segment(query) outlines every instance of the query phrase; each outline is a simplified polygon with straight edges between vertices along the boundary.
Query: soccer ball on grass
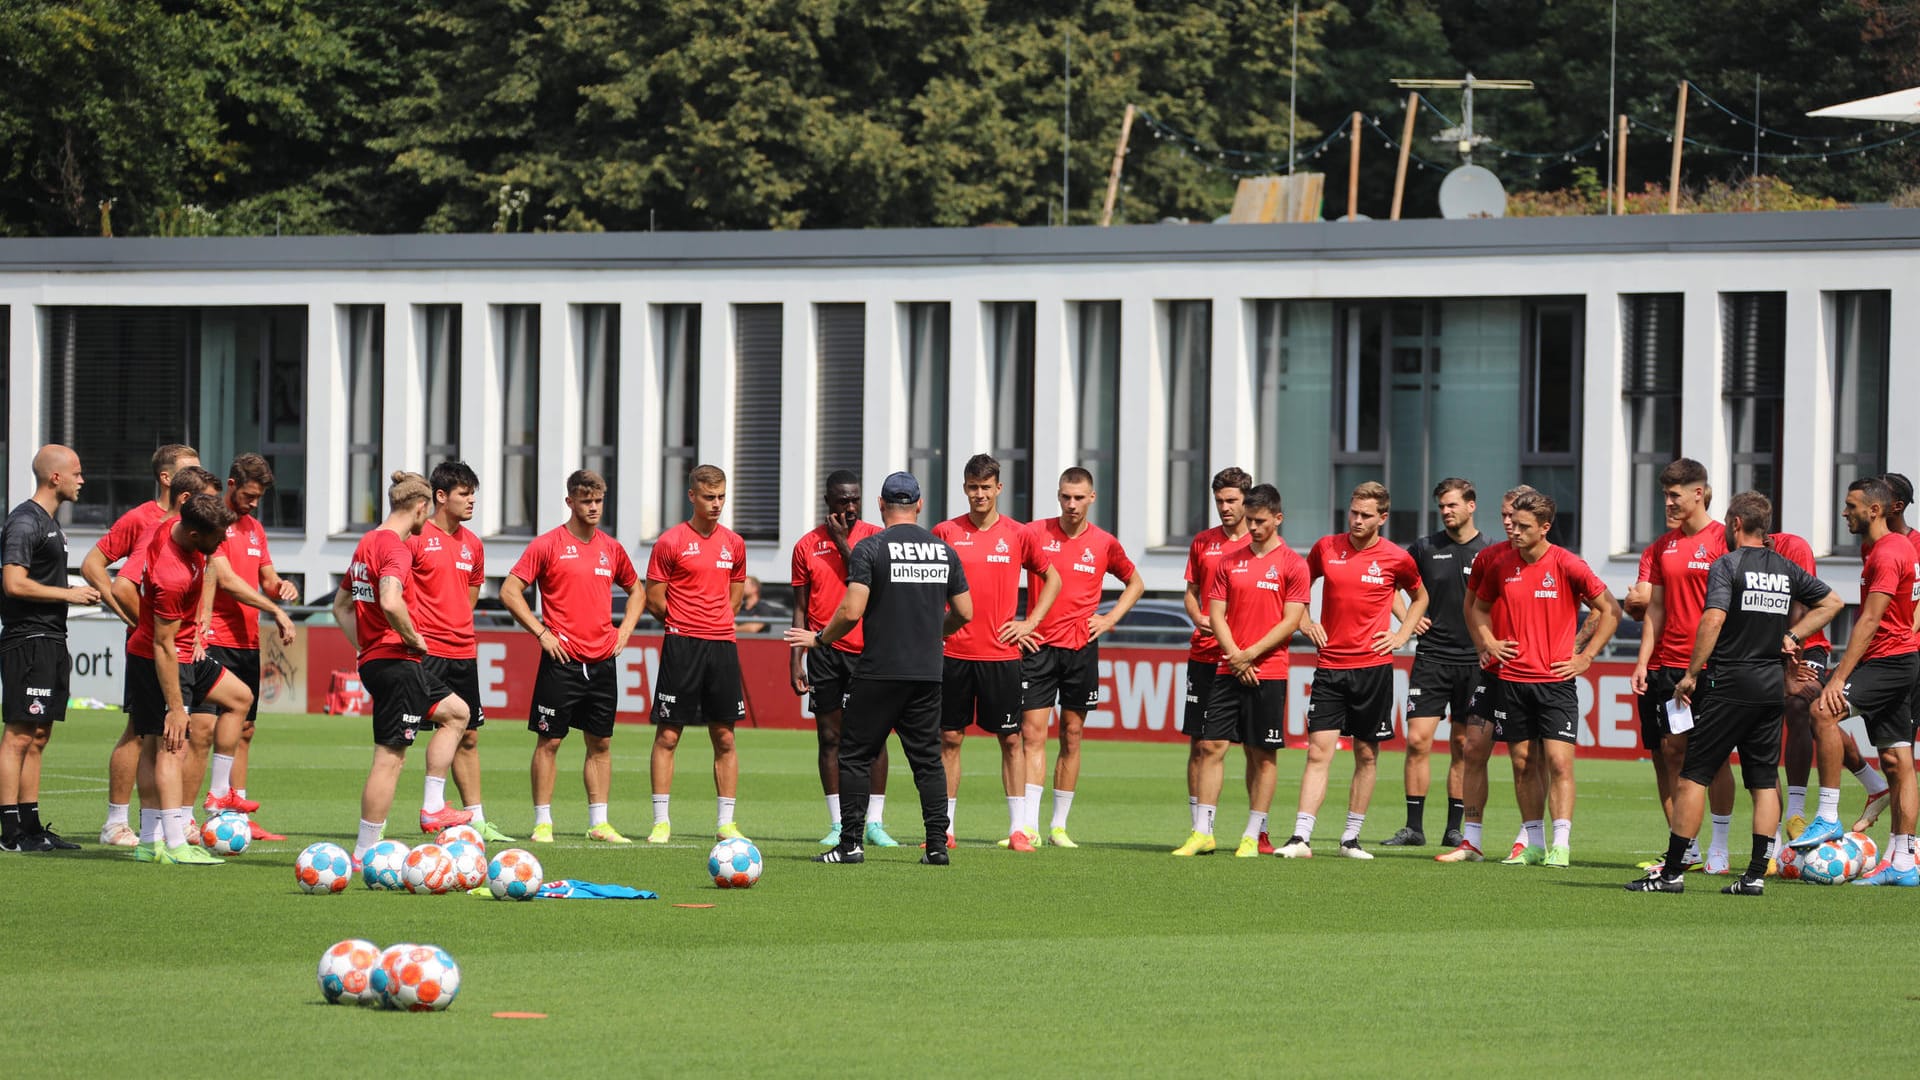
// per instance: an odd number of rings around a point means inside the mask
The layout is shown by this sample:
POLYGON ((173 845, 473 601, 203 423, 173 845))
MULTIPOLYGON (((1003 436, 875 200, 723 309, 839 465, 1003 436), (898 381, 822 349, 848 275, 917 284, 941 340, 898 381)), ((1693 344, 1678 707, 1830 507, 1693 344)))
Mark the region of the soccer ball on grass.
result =
POLYGON ((451 861, 454 880, 453 888, 466 891, 478 888, 486 884, 488 860, 484 850, 478 845, 461 840, 456 840, 444 845, 445 856, 451 861))
POLYGON ((1844 883, 1850 876, 1849 853, 1850 846, 1839 840, 1825 841, 1804 854, 1801 870, 1802 880, 1825 885, 1844 883))
POLYGON ((410 849, 404 844, 394 840, 381 840, 366 850, 362 863, 362 876, 364 884, 370 889, 378 891, 392 891, 404 888, 402 873, 410 849))
POLYGON ((459 991, 460 973, 458 965, 446 951, 434 945, 402 944, 390 947, 380 956, 378 973, 373 977, 387 1007, 412 1012, 443 1011, 450 1005, 459 991))
POLYGON ((707 864, 708 872, 719 888, 748 888, 755 884, 761 876, 763 865, 761 853, 749 840, 734 838, 720 841, 711 849, 707 864))
POLYGON ((329 1003, 351 1005, 378 1005, 383 1003, 383 994, 374 984, 382 953, 377 944, 361 939, 346 939, 328 948, 319 961, 317 976, 321 991, 329 1003))
POLYGON ((296 883, 302 892, 312 894, 330 894, 344 891, 352 877, 350 856, 344 849, 332 843, 321 842, 311 845, 301 852, 296 861, 296 883))
POLYGON ((468 842, 484 852, 486 844, 479 831, 470 825, 455 825, 442 830, 435 838, 435 842, 444 847, 456 841, 468 842))
POLYGON ((402 870, 402 879, 407 890, 415 894, 442 895, 457 884, 454 864, 443 847, 430 843, 413 848, 406 857, 402 870))
POLYGON ((529 852, 522 849, 511 848, 494 855, 488 865, 486 879, 491 895, 498 900, 530 900, 537 894, 543 882, 543 869, 539 861, 529 852))
POLYGON ((209 818, 201 828, 200 835, 206 849, 220 855, 236 855, 245 851, 251 839, 251 828, 249 818, 244 814, 228 811, 209 818))

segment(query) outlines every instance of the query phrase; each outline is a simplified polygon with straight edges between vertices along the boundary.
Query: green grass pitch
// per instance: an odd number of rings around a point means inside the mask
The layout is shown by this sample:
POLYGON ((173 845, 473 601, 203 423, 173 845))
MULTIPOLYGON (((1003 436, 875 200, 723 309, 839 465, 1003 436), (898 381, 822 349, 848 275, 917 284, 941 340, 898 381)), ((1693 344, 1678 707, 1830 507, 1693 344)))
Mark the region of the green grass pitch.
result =
MULTIPOLYGON (((564 751, 556 817, 563 840, 537 850, 549 874, 656 889, 660 901, 503 903, 463 895, 299 894, 290 867, 301 846, 322 838, 350 844, 369 749, 365 719, 263 718, 249 790, 265 804, 260 820, 293 838, 210 868, 139 865, 92 842, 103 812, 105 755, 121 714, 79 712, 58 728, 46 758, 42 814, 88 848, 72 855, 0 856, 5 954, 4 1073, 11 1077, 185 1074, 840 1075, 1487 1075, 1539 1069, 1556 1074, 1836 1074, 1861 1068, 1920 1012, 1900 932, 1920 899, 1902 892, 1773 883, 1763 899, 1719 896, 1721 880, 1694 876, 1686 896, 1631 896, 1618 888, 1664 837, 1645 763, 1582 762, 1572 870, 1434 865, 1435 846, 1403 853, 1376 847, 1376 862, 1168 857, 1186 831, 1183 747, 1089 742, 1071 825, 1082 848, 1015 855, 991 846, 1006 818, 992 741, 970 739, 953 866, 918 866, 916 801, 897 747, 888 824, 908 844, 853 868, 809 864, 825 825, 809 733, 742 731, 741 823, 768 861, 758 888, 720 892, 703 875, 713 807, 703 739, 684 744, 670 848, 588 846, 575 745, 564 751), (322 1005, 313 972, 323 948, 342 937, 439 943, 461 962, 464 987, 446 1014, 410 1015, 322 1005), (1830 1006, 1852 1050, 1822 1057, 1794 1036, 1815 1002, 1830 1006), (547 1020, 494 1019, 498 1011, 545 1011, 547 1020)), ((509 834, 526 836, 529 737, 519 723, 499 721, 483 737, 487 807, 509 834)), ((623 726, 615 738, 614 823, 636 837, 646 832, 648 727, 623 726)), ((1366 839, 1376 842, 1401 824, 1400 756, 1386 755, 1366 839)), ((1488 847, 1504 847, 1517 821, 1498 759, 1488 847)), ((389 832, 408 841, 423 769, 414 751, 389 832)), ((1348 762, 1339 761, 1321 835, 1323 854, 1339 830, 1348 762)), ((1302 754, 1282 755, 1278 821, 1289 821, 1302 754)), ((1229 848, 1244 819, 1244 798, 1231 781, 1218 832, 1229 848)), ((1735 817, 1735 863, 1747 855, 1745 819, 1735 817)), ((1429 806, 1429 835, 1439 836, 1445 795, 1429 806)))

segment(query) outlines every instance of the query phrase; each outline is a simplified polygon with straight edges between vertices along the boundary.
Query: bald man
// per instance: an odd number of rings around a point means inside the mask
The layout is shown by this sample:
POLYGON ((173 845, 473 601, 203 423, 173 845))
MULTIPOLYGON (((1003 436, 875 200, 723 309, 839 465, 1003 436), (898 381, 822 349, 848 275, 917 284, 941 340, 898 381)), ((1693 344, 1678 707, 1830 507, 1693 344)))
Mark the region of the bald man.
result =
POLYGON ((39 819, 38 794, 42 756, 54 723, 64 719, 71 665, 66 639, 68 606, 98 604, 101 595, 92 587, 68 585, 66 536, 54 516, 61 503, 77 500, 84 482, 78 455, 66 446, 46 445, 33 458, 36 492, 8 515, 0 529, 0 720, 4 720, 4 735, 0 737, 0 851, 34 853, 78 848, 39 819))

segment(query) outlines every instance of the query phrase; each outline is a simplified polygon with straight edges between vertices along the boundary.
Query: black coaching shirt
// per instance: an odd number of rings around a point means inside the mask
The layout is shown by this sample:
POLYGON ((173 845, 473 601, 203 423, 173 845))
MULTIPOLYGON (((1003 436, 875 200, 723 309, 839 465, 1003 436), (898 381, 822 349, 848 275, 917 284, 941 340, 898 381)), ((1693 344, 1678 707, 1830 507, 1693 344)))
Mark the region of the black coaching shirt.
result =
MULTIPOLYGON (((52 588, 68 587, 66 536, 60 525, 40 504, 29 498, 13 509, 0 528, 0 564, 25 566, 30 580, 52 588)), ((64 601, 40 602, 0 594, 0 650, 9 649, 31 638, 66 639, 68 606, 64 601)))
POLYGON ((1795 601, 1812 607, 1832 592, 1826 584, 1789 559, 1768 548, 1738 547, 1717 559, 1709 569, 1704 610, 1722 610, 1727 616, 1699 683, 1717 697, 1733 701, 1778 704, 1785 690, 1781 650, 1784 634, 1791 627, 1790 608, 1795 601))
POLYGON ((947 544, 916 524, 896 524, 859 542, 852 550, 846 581, 867 586, 870 593, 863 617, 864 649, 853 662, 854 676, 873 680, 939 682, 943 679, 943 628, 949 598, 969 591, 959 558, 947 544))
POLYGON ((1481 531, 1465 543, 1456 543, 1447 531, 1443 529, 1416 540, 1407 550, 1414 559, 1422 581, 1428 590, 1429 604, 1426 615, 1432 621, 1428 631, 1420 636, 1417 653, 1430 661, 1455 665, 1478 664, 1478 655, 1467 629, 1464 614, 1464 601, 1471 584, 1469 578, 1475 557, 1490 543, 1487 534, 1481 531))

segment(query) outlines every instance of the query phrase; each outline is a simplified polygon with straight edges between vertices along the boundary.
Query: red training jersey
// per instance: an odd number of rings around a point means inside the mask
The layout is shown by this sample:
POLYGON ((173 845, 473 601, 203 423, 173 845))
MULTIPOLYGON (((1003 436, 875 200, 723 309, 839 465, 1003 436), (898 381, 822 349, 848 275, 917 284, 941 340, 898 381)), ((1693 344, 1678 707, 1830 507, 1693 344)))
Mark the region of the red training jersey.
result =
POLYGON ((1862 602, 1871 593, 1883 593, 1891 597, 1863 661, 1912 653, 1920 646, 1915 639, 1912 628, 1916 600, 1920 587, 1916 582, 1916 552, 1907 537, 1890 532, 1878 541, 1862 541, 1863 567, 1861 577, 1862 602))
POLYGON ((1007 661, 1021 658, 1020 646, 1000 642, 997 637, 1000 628, 1017 614, 1021 575, 1024 570, 1035 589, 1029 602, 1038 603, 1038 588, 1049 565, 1030 527, 1001 514, 989 528, 976 530, 967 514, 936 524, 929 532, 952 548, 960 562, 972 599, 975 618, 945 641, 944 656, 969 661, 1007 661))
POLYGON ((1638 565, 1635 583, 1646 582, 1651 583, 1654 563, 1660 548, 1659 542, 1657 540, 1654 544, 1650 544, 1643 552, 1638 565))
POLYGON ((1330 670, 1361 669, 1391 663, 1391 658, 1372 651, 1374 635, 1390 629, 1393 593, 1422 584, 1415 561, 1403 548, 1382 538, 1366 549, 1355 549, 1347 533, 1324 536, 1310 549, 1306 562, 1313 578, 1324 578, 1321 621, 1328 642, 1319 652, 1318 667, 1330 670))
POLYGON ((354 603, 354 614, 360 662, 390 659, 417 660, 421 657, 408 646, 390 624, 379 602, 379 582, 386 576, 402 581, 404 601, 411 617, 416 609, 416 587, 412 570, 412 555, 404 538, 383 527, 376 527, 365 534, 357 544, 343 584, 354 603))
POLYGON ((96 545, 96 549, 104 555, 109 565, 132 556, 137 551, 144 551, 145 541, 149 539, 149 530, 167 516, 167 511, 157 502, 151 500, 121 515, 96 545))
POLYGON ((1506 609, 1510 638, 1504 632, 1501 637, 1517 642, 1517 655, 1503 666, 1501 678, 1509 682, 1542 683, 1566 681, 1551 671, 1552 664, 1572 658, 1580 621, 1581 604, 1606 592, 1606 587, 1583 559, 1552 543, 1539 560, 1530 563, 1509 543, 1508 554, 1488 568, 1492 573, 1473 575, 1476 595, 1506 609))
POLYGON ((175 640, 177 660, 190 663, 199 631, 196 620, 204 586, 206 555, 174 542, 171 528, 156 527, 149 530, 149 544, 145 553, 145 579, 142 585, 138 624, 126 643, 129 654, 151 659, 155 656, 157 618, 179 622, 175 640))
POLYGON ((638 587, 638 572, 625 550, 611 536, 596 528, 591 539, 582 541, 563 524, 533 539, 512 569, 510 575, 539 589, 541 618, 578 660, 595 664, 613 656, 618 636, 611 617, 611 586, 617 583, 631 595, 638 587))
MULTIPOLYGON (((1478 594, 1477 583, 1500 575, 1502 562, 1514 554, 1511 542, 1494 542, 1481 550, 1474 558, 1469 575, 1467 602, 1471 602, 1478 594)), ((1504 604, 1498 596, 1490 599, 1489 617, 1491 629, 1496 640, 1503 641, 1512 640, 1512 624, 1504 604)), ((1483 670, 1499 674, 1501 665, 1496 661, 1491 664, 1482 664, 1483 670)))
POLYGON ((736 639, 731 585, 746 579, 746 543, 732 530, 717 524, 712 534, 705 537, 685 521, 664 532, 652 546, 646 575, 648 582, 667 584, 666 633, 705 639, 731 641, 736 639))
MULTIPOLYGON (((1805 539, 1795 534, 1782 532, 1771 534, 1774 550, 1812 575, 1818 576, 1816 560, 1810 545, 1805 539)), ((1803 643, 1803 648, 1820 648, 1831 649, 1831 643, 1823 628, 1810 635, 1803 643)))
MULTIPOLYGON (((1284 619, 1286 604, 1310 604, 1312 575, 1306 562, 1281 539, 1266 555, 1254 554, 1251 544, 1243 539, 1215 557, 1216 570, 1204 593, 1203 602, 1224 601, 1227 624, 1237 646, 1245 650, 1259 641, 1284 619)), ((1256 674, 1263 680, 1286 680, 1289 672, 1288 641, 1282 641, 1259 661, 1256 674)), ((1222 649, 1216 645, 1214 651, 1222 654, 1216 670, 1222 675, 1231 672, 1222 649)))
MULTIPOLYGON (((1044 644, 1071 650, 1082 649, 1089 641, 1088 619, 1097 614, 1103 577, 1109 573, 1124 585, 1137 571, 1116 537, 1088 521, 1078 537, 1068 537, 1055 517, 1033 523, 1028 528, 1040 548, 1041 556, 1062 575, 1061 590, 1037 632, 1044 644)), ((1029 575, 1029 611, 1038 603, 1041 587, 1039 579, 1029 575)))
POLYGON ((1190 639, 1189 659, 1193 661, 1219 663, 1225 654, 1212 634, 1203 631, 1207 618, 1208 596, 1223 553, 1249 542, 1244 532, 1240 537, 1229 537, 1222 527, 1214 526, 1196 535, 1190 546, 1185 573, 1186 583, 1196 585, 1201 615, 1201 625, 1197 626, 1190 639))
MULTIPOLYGON (((258 591, 261 584, 261 568, 272 563, 264 530, 253 516, 247 515, 237 519, 226 531, 226 537, 216 555, 224 557, 243 583, 258 591)), ((256 651, 261 643, 256 609, 244 605, 230 593, 216 586, 207 645, 256 651)))
MULTIPOLYGON (((804 535, 793 547, 790 585, 794 588, 807 590, 806 627, 816 632, 824 628, 833 617, 846 593, 847 566, 824 523, 804 535)), ((863 626, 857 623, 845 636, 830 643, 829 648, 855 655, 859 654, 863 646, 863 626)), ((859 520, 848 533, 847 544, 849 553, 858 542, 881 531, 877 525, 859 520)))
POLYGON ((1724 524, 1715 520, 1691 536, 1682 529, 1669 530, 1649 547, 1653 555, 1648 581, 1661 590, 1664 618, 1661 637, 1652 654, 1650 666, 1685 669, 1690 661, 1697 630, 1704 611, 1708 572, 1713 562, 1728 552, 1724 524))
POLYGON ((473 659, 478 653, 471 591, 484 583, 484 544, 471 530, 461 524, 451 535, 430 518, 420 533, 407 541, 413 560, 413 581, 418 604, 409 611, 432 656, 444 659, 473 659))
POLYGON ((169 525, 174 518, 166 517, 149 524, 144 530, 132 550, 126 555, 125 561, 115 578, 132 582, 136 587, 144 586, 149 552, 156 533, 169 525))

